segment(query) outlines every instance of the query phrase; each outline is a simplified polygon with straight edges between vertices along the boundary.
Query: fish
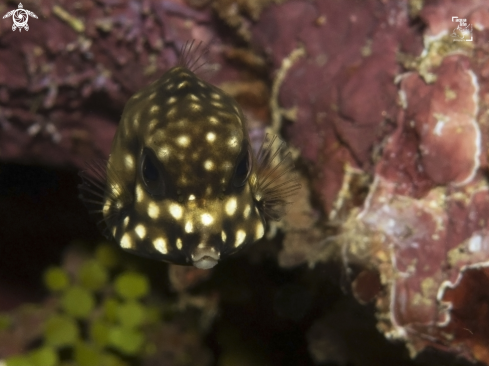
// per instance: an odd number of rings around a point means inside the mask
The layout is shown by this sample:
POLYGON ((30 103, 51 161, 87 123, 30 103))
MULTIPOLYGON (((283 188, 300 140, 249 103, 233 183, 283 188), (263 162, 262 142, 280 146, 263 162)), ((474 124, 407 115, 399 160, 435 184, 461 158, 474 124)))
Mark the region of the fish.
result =
POLYGON ((243 110, 231 96, 197 75, 205 51, 197 52, 201 44, 195 47, 193 41, 182 46, 180 61, 160 77, 134 94, 126 103, 112 144, 109 159, 91 162, 80 174, 83 183, 79 185, 80 197, 91 213, 99 217, 98 223, 105 236, 116 241, 121 248, 134 254, 178 265, 192 265, 201 269, 210 269, 219 262, 262 238, 270 221, 282 219, 290 198, 301 188, 294 171, 293 160, 283 141, 275 135, 266 135, 262 145, 256 153, 252 149, 243 110))

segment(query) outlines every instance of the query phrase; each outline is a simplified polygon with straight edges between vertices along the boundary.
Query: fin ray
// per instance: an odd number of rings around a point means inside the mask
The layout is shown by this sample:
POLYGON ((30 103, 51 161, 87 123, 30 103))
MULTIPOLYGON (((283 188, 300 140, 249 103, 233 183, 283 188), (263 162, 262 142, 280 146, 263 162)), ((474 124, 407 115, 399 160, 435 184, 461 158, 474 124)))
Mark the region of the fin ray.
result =
POLYGON ((108 175, 112 174, 116 174, 109 166, 108 161, 103 159, 96 159, 86 163, 86 169, 81 171, 79 175, 82 179, 82 183, 78 185, 79 196, 89 213, 95 220, 98 227, 104 236, 109 240, 112 236, 107 225, 107 219, 112 217, 120 212, 120 209, 114 204, 109 205, 109 212, 104 214, 104 205, 108 202, 115 203, 115 198, 114 191, 107 190, 106 184, 108 175))
POLYGON ((203 46, 203 41, 198 41, 197 45, 194 38, 193 40, 185 42, 180 51, 180 57, 179 55, 178 65, 182 66, 195 73, 199 69, 207 63, 203 58, 208 55, 209 51, 209 46, 203 46))
POLYGON ((301 187, 293 172, 294 164, 291 157, 291 153, 287 151, 285 143, 275 135, 270 138, 267 133, 265 138, 257 154, 257 182, 254 186, 255 197, 258 197, 258 206, 267 218, 275 221, 279 221, 285 213, 285 207, 293 202, 286 200, 295 195, 301 187))

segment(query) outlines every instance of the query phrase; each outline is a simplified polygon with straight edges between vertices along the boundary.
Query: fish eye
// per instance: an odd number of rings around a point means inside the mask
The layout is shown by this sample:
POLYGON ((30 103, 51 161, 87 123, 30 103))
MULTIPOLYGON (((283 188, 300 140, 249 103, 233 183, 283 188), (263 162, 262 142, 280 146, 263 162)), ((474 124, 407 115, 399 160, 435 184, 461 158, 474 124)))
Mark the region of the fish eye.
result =
POLYGON ((235 187, 239 187, 243 186, 248 178, 251 171, 252 164, 251 155, 249 147, 246 152, 237 165, 235 171, 233 179, 233 183, 235 187))
POLYGON ((145 148, 142 155, 140 168, 140 172, 145 188, 150 195, 154 197, 159 197, 165 195, 165 185, 163 177, 161 171, 158 167, 159 163, 155 155, 151 149, 145 148))

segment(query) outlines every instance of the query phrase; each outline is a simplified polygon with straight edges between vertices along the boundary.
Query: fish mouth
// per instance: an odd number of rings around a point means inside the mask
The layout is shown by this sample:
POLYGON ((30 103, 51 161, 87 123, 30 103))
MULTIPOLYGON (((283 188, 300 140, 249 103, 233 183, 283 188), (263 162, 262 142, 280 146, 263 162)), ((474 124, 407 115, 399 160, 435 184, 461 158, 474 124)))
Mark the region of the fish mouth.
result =
POLYGON ((218 262, 220 258, 220 254, 214 248, 210 247, 211 248, 196 248, 192 255, 192 260, 193 264, 196 268, 203 269, 209 269, 214 267, 218 262))

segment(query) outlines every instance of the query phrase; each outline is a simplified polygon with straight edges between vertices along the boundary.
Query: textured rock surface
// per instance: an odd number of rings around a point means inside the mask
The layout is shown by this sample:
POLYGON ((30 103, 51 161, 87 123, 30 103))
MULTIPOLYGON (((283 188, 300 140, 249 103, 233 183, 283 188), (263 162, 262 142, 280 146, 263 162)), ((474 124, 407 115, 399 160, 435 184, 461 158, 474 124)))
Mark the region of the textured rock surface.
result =
POLYGON ((488 5, 482 1, 426 1, 422 4, 391 2, 316 2, 291 1, 284 5, 268 8, 254 29, 255 42, 270 55, 277 71, 296 48, 304 47, 304 57, 295 59, 280 87, 279 104, 283 111, 292 110, 292 122, 285 128, 292 142, 299 149, 312 177, 312 199, 321 206, 331 225, 338 223, 339 235, 327 238, 330 231, 312 220, 306 230, 289 226, 283 249, 279 256, 281 265, 288 267, 307 262, 310 266, 338 255, 347 263, 358 265, 364 269, 353 283, 353 292, 362 303, 376 298, 378 327, 387 337, 405 340, 413 356, 428 346, 450 351, 468 358, 489 362, 485 328, 489 319, 485 315, 486 277, 489 254, 487 240, 489 200, 487 179, 488 63, 488 5), (451 34, 457 26, 452 17, 464 18, 473 25, 473 42, 454 42, 451 34), (424 32, 416 25, 420 20, 426 24, 424 32), (364 197, 361 187, 369 191, 364 197), (473 310, 477 321, 469 315, 473 310))
POLYGON ((353 1, 340 3, 327 1, 314 3, 298 1, 291 1, 281 6, 270 7, 263 15, 254 30, 256 41, 271 57, 276 68, 294 49, 304 45, 306 56, 297 60, 289 72, 280 89, 280 102, 283 109, 295 109, 295 121, 287 129, 293 144, 300 147, 302 157, 310 163, 314 187, 319 195, 325 212, 330 212, 343 180, 344 165, 349 164, 367 169, 371 168, 371 154, 373 146, 385 135, 386 124, 395 120, 398 109, 396 87, 393 83, 394 78, 402 69, 396 61, 396 53, 400 51, 416 53, 420 51, 421 41, 415 29, 409 27, 405 4, 390 2, 383 4, 376 1, 357 2, 353 1))
MULTIPOLYGON (((75 165, 81 167, 85 161, 97 157, 106 157, 123 105, 130 95, 159 76, 176 63, 179 51, 187 40, 196 38, 205 42, 213 41, 208 57, 207 68, 214 70, 222 62, 221 43, 212 28, 210 10, 194 10, 181 1, 115 1, 97 2, 85 0, 78 3, 49 1, 26 3, 26 7, 38 15, 39 19, 30 18, 31 32, 11 32, 11 18, 0 22, 0 126, 0 159, 56 165, 75 165)), ((225 69, 211 74, 212 81, 218 83, 223 79, 230 80, 233 73, 225 69)), ((11 8, 1 4, 0 12, 7 12, 11 8)))

